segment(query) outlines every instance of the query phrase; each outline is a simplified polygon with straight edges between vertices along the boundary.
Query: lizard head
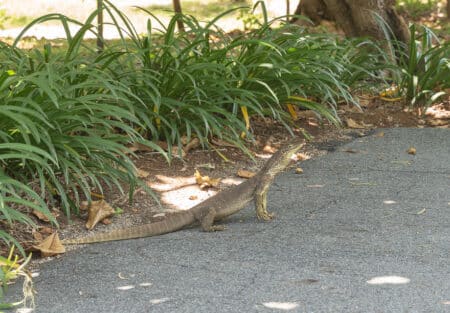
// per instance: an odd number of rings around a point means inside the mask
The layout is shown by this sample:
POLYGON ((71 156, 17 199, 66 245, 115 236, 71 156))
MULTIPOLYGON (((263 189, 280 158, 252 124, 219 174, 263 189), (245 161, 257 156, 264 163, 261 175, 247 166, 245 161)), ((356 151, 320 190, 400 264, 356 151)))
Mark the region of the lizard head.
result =
POLYGON ((264 167, 264 170, 271 175, 275 175, 279 172, 286 168, 291 160, 292 156, 300 150, 305 144, 305 140, 302 138, 295 138, 282 146, 267 162, 264 167))

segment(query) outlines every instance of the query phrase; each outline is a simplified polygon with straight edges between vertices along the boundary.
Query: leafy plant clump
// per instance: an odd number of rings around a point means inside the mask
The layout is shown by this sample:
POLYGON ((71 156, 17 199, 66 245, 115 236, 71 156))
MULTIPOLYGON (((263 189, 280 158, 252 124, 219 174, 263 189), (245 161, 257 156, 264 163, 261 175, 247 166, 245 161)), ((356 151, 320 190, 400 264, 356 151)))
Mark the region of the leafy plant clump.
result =
POLYGON ((404 93, 413 106, 428 106, 446 94, 445 90, 450 88, 450 42, 441 42, 433 32, 426 27, 422 27, 421 31, 417 31, 414 23, 410 28, 411 41, 407 49, 407 53, 401 57, 399 65, 400 65, 402 72, 400 84, 400 88, 404 93))
MULTIPOLYGON (((287 104, 315 110, 320 115, 338 123, 334 110, 338 101, 354 102, 350 92, 350 86, 363 78, 371 75, 367 69, 371 67, 371 57, 362 58, 366 42, 341 41, 332 36, 308 34, 304 28, 294 25, 277 25, 279 19, 268 21, 264 6, 260 27, 250 32, 227 34, 216 25, 216 21, 237 9, 226 11, 205 25, 191 16, 175 15, 166 27, 161 21, 158 30, 149 22, 146 37, 139 36, 124 15, 111 5, 108 12, 127 26, 126 32, 130 37, 125 37, 122 43, 129 52, 121 58, 121 63, 112 63, 110 67, 130 68, 129 73, 114 69, 138 97, 153 108, 153 113, 159 114, 150 129, 152 136, 159 136, 171 142, 177 142, 181 136, 195 134, 205 145, 210 136, 219 136, 239 144, 239 134, 249 131, 248 115, 270 116, 283 122, 288 128, 292 121, 286 110, 287 104), (185 32, 176 32, 176 23, 180 18, 188 28, 185 32)), ((157 21, 158 17, 143 9, 157 21)), ((150 116, 148 112, 139 116, 150 116)))
MULTIPOLYGON (((48 208, 48 204, 62 208, 68 217, 71 212, 77 212, 79 202, 83 199, 90 200, 93 189, 102 193, 104 186, 115 186, 121 190, 123 181, 132 186, 138 184, 133 164, 126 152, 125 144, 136 141, 143 141, 141 136, 131 125, 141 125, 133 112, 137 104, 130 101, 132 95, 127 87, 116 80, 101 68, 101 63, 86 59, 73 52, 77 44, 77 39, 72 39, 66 55, 53 55, 50 46, 45 47, 44 51, 34 50, 28 53, 2 43, 0 61, 0 223, 13 227, 16 222, 35 225, 27 213, 32 209, 45 214, 49 220, 56 223, 48 208)), ((0 238, 8 243, 13 242, 20 248, 20 245, 3 229, 0 233, 0 238)))
POLYGON ((419 31, 414 23, 410 27, 410 41, 408 45, 394 40, 389 40, 389 45, 393 54, 398 56, 387 65, 392 71, 394 80, 401 95, 405 97, 407 101, 411 106, 419 108, 429 106, 448 94, 444 91, 450 89, 450 42, 441 42, 434 32, 423 25, 419 31))
POLYGON ((448 94, 446 90, 450 89, 450 42, 441 41, 433 31, 425 26, 421 26, 419 30, 414 23, 409 27, 410 39, 408 43, 397 41, 392 31, 382 18, 377 15, 375 17, 382 28, 386 38, 385 46, 388 48, 389 52, 384 58, 384 63, 380 64, 387 71, 391 73, 391 78, 399 95, 405 98, 408 103, 413 107, 420 108, 426 108, 448 94))

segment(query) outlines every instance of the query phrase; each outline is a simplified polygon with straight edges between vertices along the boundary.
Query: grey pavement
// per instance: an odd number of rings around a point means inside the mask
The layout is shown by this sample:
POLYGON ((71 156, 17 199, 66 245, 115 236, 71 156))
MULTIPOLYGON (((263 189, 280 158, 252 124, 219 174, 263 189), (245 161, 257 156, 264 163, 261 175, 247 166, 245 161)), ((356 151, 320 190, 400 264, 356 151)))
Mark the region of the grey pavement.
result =
MULTIPOLYGON (((39 277, 35 278, 37 313, 120 312, 309 312, 450 312, 450 129, 385 129, 382 137, 372 134, 338 146, 330 146, 330 154, 300 163, 305 173, 299 175, 290 170, 278 176, 269 193, 268 208, 278 215, 272 222, 258 222, 251 207, 225 221, 228 228, 225 232, 205 233, 193 228, 157 237, 90 245, 41 266, 39 277), (411 145, 417 149, 416 156, 405 152, 411 145)), ((20 285, 14 285, 9 292, 20 294, 20 285)))

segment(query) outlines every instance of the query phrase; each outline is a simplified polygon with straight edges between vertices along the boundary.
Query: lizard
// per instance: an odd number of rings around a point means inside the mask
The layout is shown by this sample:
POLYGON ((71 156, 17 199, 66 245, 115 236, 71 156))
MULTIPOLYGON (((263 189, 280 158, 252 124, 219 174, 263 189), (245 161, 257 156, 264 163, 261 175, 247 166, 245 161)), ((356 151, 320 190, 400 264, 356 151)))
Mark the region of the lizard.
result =
POLYGON ((220 220, 237 212, 243 209, 254 199, 257 219, 267 221, 273 218, 274 214, 267 211, 267 194, 270 186, 276 175, 282 171, 288 166, 292 156, 300 150, 304 144, 304 140, 300 138, 294 138, 275 152, 272 156, 254 176, 243 182, 237 185, 224 190, 185 211, 171 215, 161 221, 128 228, 117 229, 110 232, 100 233, 90 236, 79 238, 62 240, 62 244, 83 244, 108 241, 122 240, 155 236, 177 231, 183 228, 198 222, 203 230, 209 232, 223 230, 225 229, 223 225, 214 225, 214 222, 220 220))

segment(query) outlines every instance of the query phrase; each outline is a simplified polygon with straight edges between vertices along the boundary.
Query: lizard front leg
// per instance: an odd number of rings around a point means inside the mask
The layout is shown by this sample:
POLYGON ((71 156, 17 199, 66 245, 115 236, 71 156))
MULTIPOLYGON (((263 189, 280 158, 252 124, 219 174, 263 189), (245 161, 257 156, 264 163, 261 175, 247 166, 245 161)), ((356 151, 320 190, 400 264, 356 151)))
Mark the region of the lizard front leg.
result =
POLYGON ((200 222, 202 228, 204 232, 221 231, 225 229, 226 228, 222 225, 213 225, 216 214, 216 210, 214 208, 210 208, 206 210, 205 211, 194 214, 195 218, 200 222))
POLYGON ((270 184, 268 183, 261 183, 257 188, 255 192, 255 200, 256 214, 258 219, 267 221, 272 219, 274 216, 274 214, 267 211, 267 194, 270 184))

